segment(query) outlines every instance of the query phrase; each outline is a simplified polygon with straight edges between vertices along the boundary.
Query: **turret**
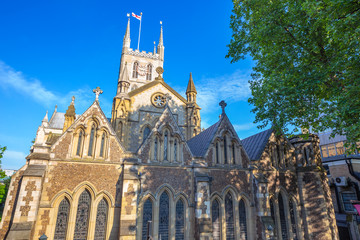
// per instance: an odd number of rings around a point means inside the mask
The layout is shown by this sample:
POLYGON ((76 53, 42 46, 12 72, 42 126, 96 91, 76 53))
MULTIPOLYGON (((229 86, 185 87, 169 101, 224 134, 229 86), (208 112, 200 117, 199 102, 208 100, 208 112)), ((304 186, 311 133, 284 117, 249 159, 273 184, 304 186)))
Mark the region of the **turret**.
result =
POLYGON ((63 129, 63 133, 64 132, 74 123, 76 117, 74 103, 75 98, 73 95, 72 100, 72 101, 69 106, 67 110, 66 109, 65 118, 63 129))
POLYGON ((129 75, 128 71, 127 62, 125 62, 125 65, 122 72, 119 75, 118 81, 117 96, 120 95, 124 95, 128 93, 128 89, 130 85, 129 75))
POLYGON ((157 52, 158 50, 159 57, 161 61, 164 61, 164 48, 165 48, 163 44, 163 33, 162 22, 160 22, 161 26, 160 36, 159 38, 159 42, 157 48, 157 52))
POLYGON ((193 81, 192 74, 193 73, 190 73, 190 77, 188 83, 186 93, 188 103, 189 102, 196 102, 196 98, 197 92, 193 81))
POLYGON ((130 36, 130 19, 129 17, 126 30, 125 35, 123 41, 123 47, 122 51, 123 53, 130 48, 130 41, 131 43, 130 36))

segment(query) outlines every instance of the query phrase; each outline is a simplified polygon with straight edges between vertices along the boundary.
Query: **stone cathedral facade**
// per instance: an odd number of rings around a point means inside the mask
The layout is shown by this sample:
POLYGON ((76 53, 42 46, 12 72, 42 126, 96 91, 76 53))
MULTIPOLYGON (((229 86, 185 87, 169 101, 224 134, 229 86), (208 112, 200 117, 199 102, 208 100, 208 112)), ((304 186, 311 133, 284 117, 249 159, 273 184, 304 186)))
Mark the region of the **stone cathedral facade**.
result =
POLYGON ((25 164, 12 178, 0 227, 0 238, 13 240, 28 239, 36 240, 45 235, 50 239, 98 240, 109 239, 132 240, 173 240, 202 239, 206 240, 301 239, 338 239, 334 212, 326 174, 322 167, 318 137, 311 134, 309 138, 294 137, 290 139, 277 135, 270 129, 240 140, 226 113, 226 103, 222 101, 219 108, 220 119, 206 130, 201 129, 200 108, 196 99, 197 93, 191 74, 184 97, 169 86, 163 76, 164 48, 162 27, 157 49, 152 53, 130 49, 130 26, 128 22, 123 44, 118 82, 113 102, 111 119, 105 116, 100 106, 102 90, 95 88, 95 100, 83 114, 76 114, 74 97, 65 113, 55 110, 51 117, 45 116, 37 131, 35 141, 25 164))

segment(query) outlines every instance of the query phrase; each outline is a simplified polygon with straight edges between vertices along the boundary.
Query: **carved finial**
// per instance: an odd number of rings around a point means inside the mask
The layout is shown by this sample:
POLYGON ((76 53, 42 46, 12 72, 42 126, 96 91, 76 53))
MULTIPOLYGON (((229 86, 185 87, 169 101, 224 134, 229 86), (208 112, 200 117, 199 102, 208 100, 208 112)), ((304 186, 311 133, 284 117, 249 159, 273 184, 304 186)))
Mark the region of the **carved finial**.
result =
POLYGON ((95 88, 97 89, 93 89, 93 91, 96 95, 96 99, 94 100, 98 101, 99 94, 102 94, 103 92, 104 91, 100 89, 100 87, 95 88))
POLYGON ((225 108, 227 105, 225 101, 223 100, 219 103, 219 107, 220 105, 222 109, 222 115, 226 114, 225 113, 225 108))
POLYGON ((159 66, 159 67, 156 68, 156 73, 157 71, 158 75, 155 79, 156 80, 163 80, 162 75, 164 71, 164 69, 163 68, 159 66))
POLYGON ((74 105, 75 97, 76 96, 72 96, 72 100, 71 105, 74 105))

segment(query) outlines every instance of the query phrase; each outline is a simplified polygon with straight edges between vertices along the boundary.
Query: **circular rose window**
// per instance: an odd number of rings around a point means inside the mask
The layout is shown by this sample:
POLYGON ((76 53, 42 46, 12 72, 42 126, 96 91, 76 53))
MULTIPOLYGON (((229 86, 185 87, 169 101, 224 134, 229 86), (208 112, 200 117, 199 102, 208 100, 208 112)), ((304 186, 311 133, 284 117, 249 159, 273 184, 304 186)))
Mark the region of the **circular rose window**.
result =
POLYGON ((166 100, 166 96, 165 98, 164 94, 160 93, 157 93, 152 96, 152 104, 156 107, 160 108, 165 106, 166 100))

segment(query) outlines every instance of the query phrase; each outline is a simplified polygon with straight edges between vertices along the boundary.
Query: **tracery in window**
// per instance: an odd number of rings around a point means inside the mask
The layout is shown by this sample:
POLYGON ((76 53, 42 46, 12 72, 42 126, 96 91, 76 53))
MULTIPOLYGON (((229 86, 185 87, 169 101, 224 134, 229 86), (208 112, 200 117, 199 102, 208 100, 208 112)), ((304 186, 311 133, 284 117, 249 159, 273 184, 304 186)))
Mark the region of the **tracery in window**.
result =
POLYGON ((163 192, 160 197, 159 212, 159 228, 158 232, 159 236, 158 235, 159 239, 164 240, 168 240, 169 238, 169 197, 167 193, 165 192, 163 192))
POLYGON ((220 240, 221 238, 221 228, 220 215, 220 211, 219 202, 216 200, 214 200, 212 204, 211 211, 212 220, 213 236, 213 240, 220 240))
POLYGON ((226 135, 224 138, 224 164, 227 164, 228 163, 227 154, 227 146, 226 135))
POLYGON ((241 199, 239 203, 239 217, 240 235, 240 239, 244 239, 247 240, 247 227, 246 214, 245 203, 243 199, 241 199))
POLYGON ((84 131, 80 130, 78 139, 77 148, 76 155, 79 156, 80 156, 81 152, 82 143, 83 139, 83 132, 84 131))
POLYGON ((103 133, 101 140, 100 155, 100 157, 103 157, 104 155, 104 151, 105 137, 105 133, 103 133))
POLYGON ((108 205, 105 199, 103 199, 99 202, 98 206, 97 211, 96 221, 95 232, 94 240, 105 240, 106 238, 106 231, 107 221, 108 205))
POLYGON ((151 80, 152 74, 152 65, 150 64, 149 63, 147 67, 146 80, 151 80))
POLYGON ((80 196, 78 201, 78 205, 76 218, 75 225, 74 240, 86 240, 87 238, 88 227, 89 217, 91 202, 91 198, 90 193, 86 190, 84 190, 80 196))
POLYGON ((138 67, 139 63, 138 62, 134 62, 133 67, 133 73, 132 77, 134 78, 138 78, 138 67))
POLYGON ((229 193, 228 193, 225 198, 225 211, 226 229, 226 240, 234 240, 235 238, 234 220, 233 203, 233 198, 231 194, 229 193))
POLYGON ((176 206, 176 210, 175 227, 175 240, 182 240, 184 239, 185 217, 184 208, 184 204, 182 200, 180 198, 177 202, 176 206))
POLYGON ((61 240, 66 239, 67 229, 69 213, 70 205, 69 201, 65 198, 64 198, 59 205, 57 216, 56 226, 55 229, 54 240, 61 240))
POLYGON ((157 161, 158 146, 158 139, 156 136, 154 143, 154 160, 157 161))
POLYGON ((287 240, 288 239, 287 226, 285 211, 285 208, 283 198, 281 194, 279 194, 279 210, 280 218, 281 232, 282 238, 283 240, 287 240))
POLYGON ((88 156, 92 156, 93 150, 94 137, 95 133, 95 129, 94 125, 93 125, 91 130, 89 143, 88 156))
POLYGON ((164 138, 164 160, 167 161, 168 159, 168 152, 167 154, 168 150, 168 133, 169 132, 165 131, 164 138))
POLYGON ((299 239, 297 237, 297 233, 296 220, 295 218, 296 214, 293 201, 291 199, 289 202, 289 208, 291 223, 291 227, 294 239, 295 240, 299 239))
POLYGON ((142 240, 146 240, 148 239, 148 235, 151 234, 149 227, 151 227, 150 221, 151 223, 152 221, 152 212, 153 210, 152 205, 152 201, 149 199, 147 199, 144 204, 143 209, 143 218, 142 235, 142 240))
POLYGON ((149 127, 145 127, 144 131, 143 132, 143 142, 146 140, 150 133, 150 128, 149 127))
POLYGON ((177 161, 177 139, 175 139, 174 144, 174 160, 177 161))

